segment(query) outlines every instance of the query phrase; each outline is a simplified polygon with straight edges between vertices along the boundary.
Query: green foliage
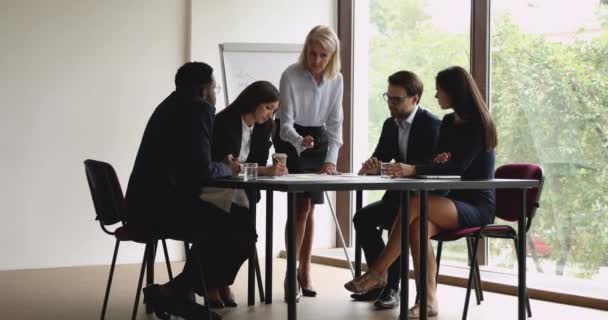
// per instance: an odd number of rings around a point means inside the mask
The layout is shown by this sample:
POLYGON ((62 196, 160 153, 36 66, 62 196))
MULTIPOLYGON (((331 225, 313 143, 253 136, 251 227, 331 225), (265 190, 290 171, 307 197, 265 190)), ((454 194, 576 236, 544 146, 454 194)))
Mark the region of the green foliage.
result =
MULTIPOLYGON (((608 172, 608 129, 607 124, 608 91, 608 28, 590 41, 563 42, 550 42, 544 36, 524 33, 508 16, 497 16, 492 22, 494 27, 491 40, 491 106, 498 130, 497 164, 520 162, 540 163, 545 169, 546 180, 539 210, 531 231, 553 247, 551 261, 567 264, 566 273, 589 278, 599 267, 608 265, 608 172)), ((421 104, 442 117, 434 97, 434 77, 441 69, 453 65, 469 66, 469 34, 454 34, 435 28, 425 10, 428 4, 425 0, 377 0, 370 2, 370 21, 375 32, 370 39, 369 69, 369 153, 375 147, 383 121, 389 114, 381 95, 386 89, 388 76, 398 70, 411 70, 422 78, 425 88, 421 104)), ((471 19, 467 16, 453 19, 471 19)))
MULTIPOLYGON (((424 85, 424 89, 421 101, 421 105, 431 110, 441 117, 443 113, 435 102, 435 75, 440 70, 453 65, 460 65, 468 69, 469 63, 469 33, 455 36, 449 33, 438 30, 430 23, 430 17, 424 10, 427 4, 426 0, 386 0, 384 1, 370 1, 370 20, 373 26, 378 32, 370 38, 369 67, 369 153, 372 153, 379 136, 383 122, 389 115, 387 107, 381 96, 386 90, 388 84, 387 79, 389 75, 400 70, 407 70, 415 72, 421 79, 424 85)), ((462 20, 470 17, 461 17, 462 20)))

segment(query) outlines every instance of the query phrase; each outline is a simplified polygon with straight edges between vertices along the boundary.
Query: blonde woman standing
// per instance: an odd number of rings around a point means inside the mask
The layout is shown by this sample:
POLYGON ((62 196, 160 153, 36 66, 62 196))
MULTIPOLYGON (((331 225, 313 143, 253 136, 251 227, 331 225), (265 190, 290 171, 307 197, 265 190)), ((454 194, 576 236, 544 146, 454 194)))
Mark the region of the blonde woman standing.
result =
MULTIPOLYGON (((336 167, 339 150, 342 144, 342 131, 343 113, 342 108, 343 80, 340 70, 339 38, 329 26, 316 26, 308 34, 298 62, 288 67, 283 73, 280 80, 281 106, 278 113, 277 128, 274 139, 276 151, 289 154, 287 164, 290 173, 307 173, 338 174, 336 167)), ((322 192, 298 194, 296 201, 296 255, 299 260, 297 280, 302 292, 298 289, 297 300, 301 295, 313 297, 318 293, 313 289, 310 273, 311 253, 314 230, 314 216, 315 204, 324 204, 322 192)))

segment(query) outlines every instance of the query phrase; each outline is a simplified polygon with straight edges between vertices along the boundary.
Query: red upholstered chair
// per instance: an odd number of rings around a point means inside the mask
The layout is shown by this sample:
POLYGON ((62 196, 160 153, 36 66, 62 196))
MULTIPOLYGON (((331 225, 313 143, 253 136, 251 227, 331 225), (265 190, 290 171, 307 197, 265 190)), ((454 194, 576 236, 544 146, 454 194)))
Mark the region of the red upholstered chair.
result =
MULTIPOLYGON (((146 245, 141 266, 133 311, 132 319, 136 318, 144 272, 147 264, 147 284, 152 284, 154 273, 153 269, 158 240, 162 242, 169 278, 173 280, 165 239, 141 230, 137 230, 128 226, 126 204, 120 184, 115 171, 109 163, 93 160, 84 161, 86 175, 96 213, 96 218, 104 232, 115 237, 116 241, 101 314, 101 320, 105 319, 105 315, 117 257, 119 246, 122 241, 132 241, 146 245), (109 231, 107 227, 116 224, 121 224, 113 231, 109 231)), ((147 307, 147 313, 152 313, 151 309, 147 307)))
MULTIPOLYGON (((467 243, 470 265, 470 269, 466 296, 462 319, 466 319, 472 282, 475 283, 478 305, 483 299, 483 294, 481 290, 481 283, 478 265, 476 259, 476 255, 479 239, 486 238, 492 238, 513 239, 517 253, 517 241, 526 239, 519 239, 516 230, 508 225, 492 224, 484 226, 443 232, 431 238, 438 241, 437 254, 436 259, 438 276, 441 256, 442 244, 447 241, 454 241, 463 238, 467 239, 467 243)), ((541 167, 535 164, 507 164, 495 169, 495 179, 532 179, 540 181, 539 188, 528 189, 526 195, 526 233, 530 227, 538 207, 544 179, 543 171, 541 167)), ((506 221, 513 222, 517 221, 521 206, 522 191, 514 189, 496 189, 496 217, 506 221)), ((526 298, 528 317, 532 316, 526 287, 526 298)))

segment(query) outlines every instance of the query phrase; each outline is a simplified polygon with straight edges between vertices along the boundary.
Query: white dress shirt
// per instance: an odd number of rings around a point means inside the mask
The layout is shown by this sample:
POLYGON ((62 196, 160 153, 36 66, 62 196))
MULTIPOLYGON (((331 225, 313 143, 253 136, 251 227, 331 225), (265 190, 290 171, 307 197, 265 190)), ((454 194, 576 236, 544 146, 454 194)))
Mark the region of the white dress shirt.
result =
POLYGON ((399 131, 398 135, 399 151, 402 158, 406 163, 407 159, 407 153, 409 138, 410 131, 412 123, 419 106, 417 105, 407 118, 402 119, 396 118, 394 119, 398 127, 398 131, 399 131))
POLYGON ((343 78, 339 72, 334 80, 324 78, 318 85, 308 70, 304 69, 298 64, 293 64, 284 71, 280 80, 280 106, 278 116, 281 122, 280 133, 281 139, 290 142, 295 148, 298 154, 305 150, 302 144, 304 138, 298 134, 294 128, 294 123, 301 126, 314 127, 325 126, 328 137, 328 150, 325 162, 336 164, 340 147, 343 143, 342 132, 343 112, 342 108, 343 88, 343 78))
MULTIPOLYGON (((249 208, 249 200, 244 190, 240 189, 219 188, 211 187, 204 187, 200 197, 201 199, 214 205, 226 212, 229 213, 233 203, 242 207, 249 208)), ((241 162, 241 172, 245 172, 243 166, 249 155, 251 147, 251 134, 252 136, 254 126, 249 127, 241 117, 242 131, 242 137, 240 151, 237 159, 241 162)))

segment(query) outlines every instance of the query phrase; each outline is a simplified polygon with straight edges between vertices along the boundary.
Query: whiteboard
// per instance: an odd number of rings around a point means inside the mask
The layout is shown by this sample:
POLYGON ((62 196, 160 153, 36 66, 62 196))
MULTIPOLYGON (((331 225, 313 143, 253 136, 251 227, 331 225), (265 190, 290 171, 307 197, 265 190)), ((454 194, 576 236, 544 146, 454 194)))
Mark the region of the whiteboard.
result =
POLYGON ((232 102, 240 93, 244 89, 254 81, 263 80, 269 81, 278 88, 281 75, 284 70, 289 66, 297 62, 303 45, 299 44, 255 43, 224 43, 219 45, 223 83, 226 105, 232 102))

